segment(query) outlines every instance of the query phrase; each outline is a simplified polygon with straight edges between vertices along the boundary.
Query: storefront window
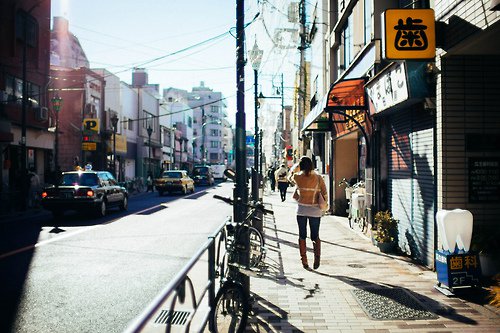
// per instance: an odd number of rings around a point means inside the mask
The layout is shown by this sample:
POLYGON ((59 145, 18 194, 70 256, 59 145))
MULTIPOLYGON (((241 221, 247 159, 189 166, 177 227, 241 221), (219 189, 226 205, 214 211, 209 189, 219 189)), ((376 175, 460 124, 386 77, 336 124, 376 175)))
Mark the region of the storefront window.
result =
POLYGON ((353 31, 353 18, 352 13, 348 18, 347 24, 344 29, 343 32, 343 36, 344 58, 344 65, 346 69, 351 63, 354 57, 353 31))
POLYGON ((372 4, 372 0, 365 0, 364 3, 364 41, 365 45, 370 43, 372 38, 372 29, 373 15, 372 4))

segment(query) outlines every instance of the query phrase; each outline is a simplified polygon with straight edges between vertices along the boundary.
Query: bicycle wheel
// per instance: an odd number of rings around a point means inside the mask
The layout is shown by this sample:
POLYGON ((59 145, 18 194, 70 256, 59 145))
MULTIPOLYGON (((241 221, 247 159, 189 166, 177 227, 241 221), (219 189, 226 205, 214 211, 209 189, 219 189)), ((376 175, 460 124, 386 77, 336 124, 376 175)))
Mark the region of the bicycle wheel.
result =
POLYGON ((250 246, 249 257, 249 266, 252 268, 258 267, 261 262, 264 258, 264 253, 263 238, 261 233, 257 229, 253 227, 249 227, 248 234, 249 232, 249 242, 250 246))
POLYGON ((249 312, 249 299, 243 287, 239 284, 228 281, 220 288, 215 299, 212 318, 213 320, 214 332, 218 333, 239 333, 245 330, 249 312))

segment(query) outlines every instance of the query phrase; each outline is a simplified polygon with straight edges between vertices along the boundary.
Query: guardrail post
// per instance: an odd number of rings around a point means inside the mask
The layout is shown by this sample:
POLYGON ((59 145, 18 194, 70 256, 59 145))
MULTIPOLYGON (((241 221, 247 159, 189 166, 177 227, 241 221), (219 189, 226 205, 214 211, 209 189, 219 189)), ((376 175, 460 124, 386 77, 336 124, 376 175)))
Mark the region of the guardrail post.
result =
MULTIPOLYGON (((212 241, 211 242, 208 248, 208 275, 210 283, 208 290, 208 300, 211 312, 213 312, 215 304, 214 305, 215 299, 215 264, 216 266, 215 259, 215 237, 212 236, 208 238, 212 241)), ((213 333, 213 316, 209 315, 209 330, 213 333)))

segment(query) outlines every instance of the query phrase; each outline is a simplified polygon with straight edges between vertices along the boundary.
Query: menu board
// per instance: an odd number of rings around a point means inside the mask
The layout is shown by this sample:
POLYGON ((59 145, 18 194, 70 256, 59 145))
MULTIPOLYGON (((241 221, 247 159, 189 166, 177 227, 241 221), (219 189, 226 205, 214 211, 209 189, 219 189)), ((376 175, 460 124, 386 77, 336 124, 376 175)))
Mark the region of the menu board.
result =
POLYGON ((469 160, 469 202, 471 203, 500 202, 500 157, 471 157, 469 160))

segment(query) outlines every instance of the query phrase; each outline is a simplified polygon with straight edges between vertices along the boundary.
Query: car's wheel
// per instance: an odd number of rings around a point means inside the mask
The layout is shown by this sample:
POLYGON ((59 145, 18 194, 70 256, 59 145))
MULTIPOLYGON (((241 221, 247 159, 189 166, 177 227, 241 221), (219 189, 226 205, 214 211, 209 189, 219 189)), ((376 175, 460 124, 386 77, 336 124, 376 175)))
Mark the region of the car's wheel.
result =
POLYGON ((120 205, 120 210, 125 211, 128 209, 128 197, 126 196, 125 195, 120 205))
POLYGON ((101 203, 98 205, 96 213, 97 213, 97 216, 102 217, 104 217, 106 214, 107 205, 106 204, 106 200, 103 199, 101 203))
POLYGON ((191 193, 194 193, 195 191, 194 184, 191 189, 191 193))

